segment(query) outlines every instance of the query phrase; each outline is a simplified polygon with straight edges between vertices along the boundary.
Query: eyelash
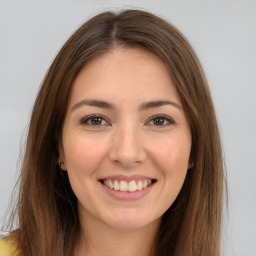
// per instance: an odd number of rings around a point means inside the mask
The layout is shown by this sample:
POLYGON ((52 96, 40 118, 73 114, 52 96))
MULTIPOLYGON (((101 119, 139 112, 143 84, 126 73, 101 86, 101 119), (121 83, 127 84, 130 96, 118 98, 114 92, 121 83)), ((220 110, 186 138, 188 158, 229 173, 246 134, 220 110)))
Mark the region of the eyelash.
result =
POLYGON ((174 121, 170 118, 164 115, 156 115, 152 117, 151 117, 149 121, 146 123, 155 122, 153 121, 159 119, 164 121, 164 124, 161 125, 151 124, 153 126, 159 126, 164 127, 169 125, 173 125, 174 123, 174 121))
POLYGON ((92 126, 96 127, 99 126, 98 127, 107 125, 108 123, 109 125, 109 122, 105 120, 107 119, 101 115, 91 115, 89 116, 88 116, 82 119, 80 122, 82 125, 92 126), (107 123, 103 125, 101 124, 99 125, 89 124, 88 123, 90 120, 92 123, 93 118, 94 120, 97 119, 101 119, 101 120, 106 122, 107 123))
MULTIPOLYGON (((91 115, 86 117, 82 119, 81 119, 80 123, 83 125, 91 126, 96 127, 105 126, 110 124, 106 119, 104 116, 100 115, 91 115), (98 125, 90 123, 87 123, 90 121, 91 123, 93 119, 99 119, 106 123, 105 124, 101 124, 101 123, 98 125)), ((164 115, 156 115, 152 117, 151 117, 149 121, 145 122, 151 126, 159 126, 164 127, 169 125, 173 125, 174 123, 174 121, 170 118, 164 115), (158 119, 161 120, 165 123, 158 125, 154 123, 153 124, 149 124, 150 122, 155 122, 153 121, 158 119)))

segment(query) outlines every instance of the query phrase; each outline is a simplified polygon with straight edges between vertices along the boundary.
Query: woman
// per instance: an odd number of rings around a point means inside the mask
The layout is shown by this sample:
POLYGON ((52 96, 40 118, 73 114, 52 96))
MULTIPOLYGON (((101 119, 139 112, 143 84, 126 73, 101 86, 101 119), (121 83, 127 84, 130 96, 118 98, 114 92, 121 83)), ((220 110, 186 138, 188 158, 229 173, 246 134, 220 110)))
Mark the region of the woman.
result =
POLYGON ((2 250, 14 250, 17 255, 32 256, 59 255, 170 255, 220 255, 223 184, 223 166, 220 139, 213 105, 205 76, 196 55, 187 41, 179 31, 165 21, 149 13, 136 10, 127 10, 117 14, 109 12, 102 13, 92 18, 78 29, 65 44, 56 57, 45 78, 39 92, 33 109, 20 181, 20 190, 17 208, 19 227, 0 243, 2 250))

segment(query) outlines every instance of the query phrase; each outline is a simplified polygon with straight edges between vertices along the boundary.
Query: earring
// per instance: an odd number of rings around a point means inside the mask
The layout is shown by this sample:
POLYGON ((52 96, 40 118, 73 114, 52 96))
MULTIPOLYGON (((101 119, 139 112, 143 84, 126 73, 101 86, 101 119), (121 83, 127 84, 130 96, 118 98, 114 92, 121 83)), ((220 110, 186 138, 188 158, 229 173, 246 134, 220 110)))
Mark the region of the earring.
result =
POLYGON ((59 160, 58 159, 58 164, 60 168, 64 163, 63 161, 59 160))

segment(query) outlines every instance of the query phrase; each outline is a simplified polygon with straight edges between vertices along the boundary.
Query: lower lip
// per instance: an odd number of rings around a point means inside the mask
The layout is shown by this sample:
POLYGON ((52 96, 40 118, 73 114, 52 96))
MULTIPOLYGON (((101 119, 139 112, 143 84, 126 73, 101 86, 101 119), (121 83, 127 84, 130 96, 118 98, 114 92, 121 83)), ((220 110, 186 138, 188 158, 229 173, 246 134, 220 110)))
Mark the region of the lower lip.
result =
POLYGON ((155 183, 152 184, 144 189, 136 191, 137 192, 125 192, 117 191, 106 186, 100 182, 102 186, 107 193, 109 195, 113 198, 118 200, 127 201, 139 200, 140 199, 147 195, 151 190, 155 183))

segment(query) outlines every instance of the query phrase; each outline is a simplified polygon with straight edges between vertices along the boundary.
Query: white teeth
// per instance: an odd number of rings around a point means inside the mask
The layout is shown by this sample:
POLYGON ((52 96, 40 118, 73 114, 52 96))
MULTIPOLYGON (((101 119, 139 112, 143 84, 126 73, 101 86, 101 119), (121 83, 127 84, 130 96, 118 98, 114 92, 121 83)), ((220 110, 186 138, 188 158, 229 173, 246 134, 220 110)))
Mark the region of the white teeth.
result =
POLYGON ((143 188, 143 186, 142 181, 139 181, 137 186, 138 190, 142 190, 143 188))
POLYGON ((129 184, 129 192, 135 192, 137 190, 137 186, 135 181, 130 181, 129 184))
POLYGON ((136 183, 137 182, 133 180, 128 183, 127 181, 121 180, 123 181, 111 180, 103 180, 103 184, 108 187, 117 191, 128 192, 134 192, 139 191, 146 188, 148 186, 152 184, 152 180, 148 179, 146 180, 140 180, 136 183))
POLYGON ((128 183, 125 181, 121 181, 120 184, 120 191, 127 191, 128 189, 128 183))
POLYGON ((115 180, 114 183, 114 190, 119 190, 119 185, 118 181, 115 180))
POLYGON ((109 182, 109 186, 112 190, 114 187, 114 185, 112 181, 110 179, 109 182))

